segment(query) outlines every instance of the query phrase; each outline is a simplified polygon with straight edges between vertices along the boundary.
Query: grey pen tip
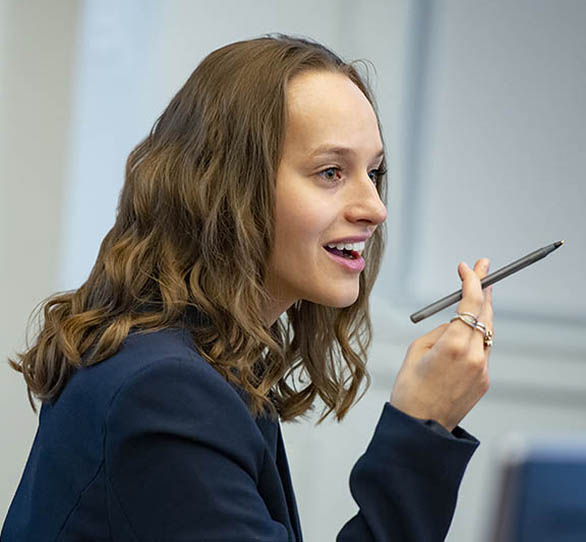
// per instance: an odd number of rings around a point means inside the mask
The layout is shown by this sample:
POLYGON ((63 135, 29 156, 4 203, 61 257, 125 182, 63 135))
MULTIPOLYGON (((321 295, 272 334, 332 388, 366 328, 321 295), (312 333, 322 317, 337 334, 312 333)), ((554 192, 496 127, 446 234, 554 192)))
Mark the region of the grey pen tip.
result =
POLYGON ((554 243, 554 247, 557 248, 564 244, 565 242, 565 240, 560 240, 562 241, 558 241, 554 243))

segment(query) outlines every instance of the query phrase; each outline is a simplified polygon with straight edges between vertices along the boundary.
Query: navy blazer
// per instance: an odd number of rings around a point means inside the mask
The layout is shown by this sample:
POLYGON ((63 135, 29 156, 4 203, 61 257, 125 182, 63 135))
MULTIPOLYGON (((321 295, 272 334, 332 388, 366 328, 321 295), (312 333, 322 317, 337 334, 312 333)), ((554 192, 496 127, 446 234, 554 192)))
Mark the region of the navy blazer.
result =
MULTIPOLYGON (((199 355, 188 332, 180 327, 146 334, 130 334, 116 355, 95 365, 77 370, 55 403, 42 405, 37 433, 21 480, 9 510, 0 537, 2 542, 137 541, 274 542, 303 540, 279 421, 251 417, 243 395, 199 355)), ((353 467, 350 478, 351 492, 360 509, 343 527, 337 537, 338 542, 397 541, 443 541, 451 521, 462 476, 479 441, 458 427, 451 434, 399 412, 386 402, 368 448, 353 467)))

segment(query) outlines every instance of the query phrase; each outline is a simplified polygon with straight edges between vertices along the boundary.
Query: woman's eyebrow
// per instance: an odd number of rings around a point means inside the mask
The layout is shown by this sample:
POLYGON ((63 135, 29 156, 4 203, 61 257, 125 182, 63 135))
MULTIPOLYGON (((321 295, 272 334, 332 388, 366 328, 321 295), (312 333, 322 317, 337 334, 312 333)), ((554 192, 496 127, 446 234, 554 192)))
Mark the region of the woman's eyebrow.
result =
MULTIPOLYGON (((351 148, 334 145, 326 144, 318 147, 310 153, 310 158, 312 158, 323 155, 336 155, 344 157, 348 156, 352 156, 356 155, 356 151, 351 148)), ((376 153, 373 158, 376 159, 384 157, 384 150, 382 149, 376 153)))

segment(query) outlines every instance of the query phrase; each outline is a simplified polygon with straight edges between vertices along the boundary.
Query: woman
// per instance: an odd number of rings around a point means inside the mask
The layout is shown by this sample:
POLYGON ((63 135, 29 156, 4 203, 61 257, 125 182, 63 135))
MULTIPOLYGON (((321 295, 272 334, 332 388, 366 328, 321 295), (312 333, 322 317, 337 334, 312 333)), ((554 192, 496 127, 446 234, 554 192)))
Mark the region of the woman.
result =
MULTIPOLYGON (((301 530, 279 423, 307 414, 318 395, 326 407, 320 422, 332 412, 340 422, 357 399, 361 382, 369 383, 365 365, 372 332, 367 303, 382 259, 386 192, 383 141, 371 94, 355 68, 318 43, 280 35, 230 44, 205 58, 161 115, 148 137, 129 155, 116 221, 104 240, 88 281, 77 290, 53 297, 44 305, 44 323, 35 345, 10 363, 25 376, 32 406, 34 397, 42 401, 38 432, 2 532, 2 541, 46 540, 269 541, 301 540, 301 530)), ((478 441, 457 425, 487 390, 489 349, 475 325, 477 320, 492 329, 491 293, 480 288, 489 263, 480 259, 473 270, 460 263, 463 297, 458 310, 465 315, 426 334, 411 345, 368 448, 350 473, 351 491, 361 510, 340 530, 338 541, 443 540, 450 524, 461 478, 478 441)))

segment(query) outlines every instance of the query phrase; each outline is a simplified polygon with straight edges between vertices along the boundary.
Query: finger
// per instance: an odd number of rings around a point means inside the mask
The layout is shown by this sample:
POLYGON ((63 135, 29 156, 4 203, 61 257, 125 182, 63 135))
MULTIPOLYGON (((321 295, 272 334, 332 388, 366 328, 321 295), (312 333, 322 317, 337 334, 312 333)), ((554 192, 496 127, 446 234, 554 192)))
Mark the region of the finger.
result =
MULTIPOLYGON (((492 329, 493 323, 492 300, 492 285, 483 290, 483 296, 484 300, 482 306, 478 315, 478 320, 486 324, 488 329, 492 329)), ((486 268, 486 272, 488 273, 488 268, 486 268)))
POLYGON ((430 351, 441 339, 446 330, 448 329, 449 325, 448 323, 443 323, 426 334, 419 337, 412 341, 407 351, 404 366, 416 365, 422 357, 430 351))
MULTIPOLYGON (((482 290, 483 292, 483 303, 477 318, 486 317, 490 317, 492 320, 492 302, 490 297, 493 290, 486 288, 482 290)), ((475 272, 480 279, 482 279, 487 276, 490 268, 490 260, 487 258, 480 258, 476 263, 474 269, 475 272)))
MULTIPOLYGON (((487 258, 481 258, 477 260, 473 269, 476 274, 481 280, 488 275, 490 267, 490 260, 487 258)), ((484 322, 481 318, 486 315, 482 313, 487 302, 487 293, 486 289, 483 289, 483 303, 481 307, 480 311, 476 316, 479 320, 484 322)))
MULTIPOLYGON (((481 280, 488 275, 490 268, 490 260, 487 258, 480 258, 476 263, 474 267, 474 271, 481 280)), ((483 291, 483 304, 480 312, 477 316, 479 319, 482 314, 484 308, 488 301, 490 306, 492 306, 492 301, 488 299, 488 289, 484 288, 483 291)), ((492 290, 489 291, 492 292, 492 290)))
MULTIPOLYGON (((457 312, 462 313, 469 313, 477 317, 481 310, 484 301, 484 297, 479 278, 475 271, 469 267, 466 263, 461 262, 458 267, 458 272, 462 280, 462 298, 457 308, 457 312)), ((445 342, 450 342, 457 351, 463 351, 467 350, 472 340, 474 334, 479 334, 477 330, 456 318, 450 325, 442 339, 445 342)))
MULTIPOLYGON (((484 324, 489 331, 494 335, 493 307, 492 306, 492 285, 485 290, 485 301, 478 317, 478 322, 484 324)), ((491 348, 484 345, 484 333, 478 332, 479 338, 474 341, 478 344, 478 348, 482 347, 485 351, 487 357, 491 348)))
POLYGON ((473 270, 480 279, 483 279, 488 273, 490 266, 490 260, 487 258, 480 258, 476 263, 473 270))
POLYGON ((448 322, 440 325, 426 334, 420 337, 417 341, 426 348, 431 348, 439 339, 445 332, 449 325, 448 322))
MULTIPOLYGON (((492 287, 484 288, 483 295, 484 300, 480 311, 477 317, 479 322, 485 325, 486 329, 494 333, 492 300, 492 287)), ((477 337, 473 339, 473 343, 476 348, 486 350, 484 343, 484 333, 478 330, 477 337)), ((484 277, 489 272, 489 266, 485 267, 480 263, 480 272, 484 277)), ((489 264, 488 259, 485 263, 489 264)), ((477 264, 481 262, 481 260, 478 261, 477 264)), ((488 352, 486 352, 487 356, 488 352)))
MULTIPOLYGON (((457 308, 457 312, 465 312, 470 313, 476 316, 479 314, 484 302, 484 296, 479 277, 475 270, 472 270, 466 263, 462 262, 458 267, 458 271, 462 280, 462 298, 457 308)), ((479 260, 474 268, 480 273, 484 271, 485 268, 478 264, 483 260, 479 260)))

